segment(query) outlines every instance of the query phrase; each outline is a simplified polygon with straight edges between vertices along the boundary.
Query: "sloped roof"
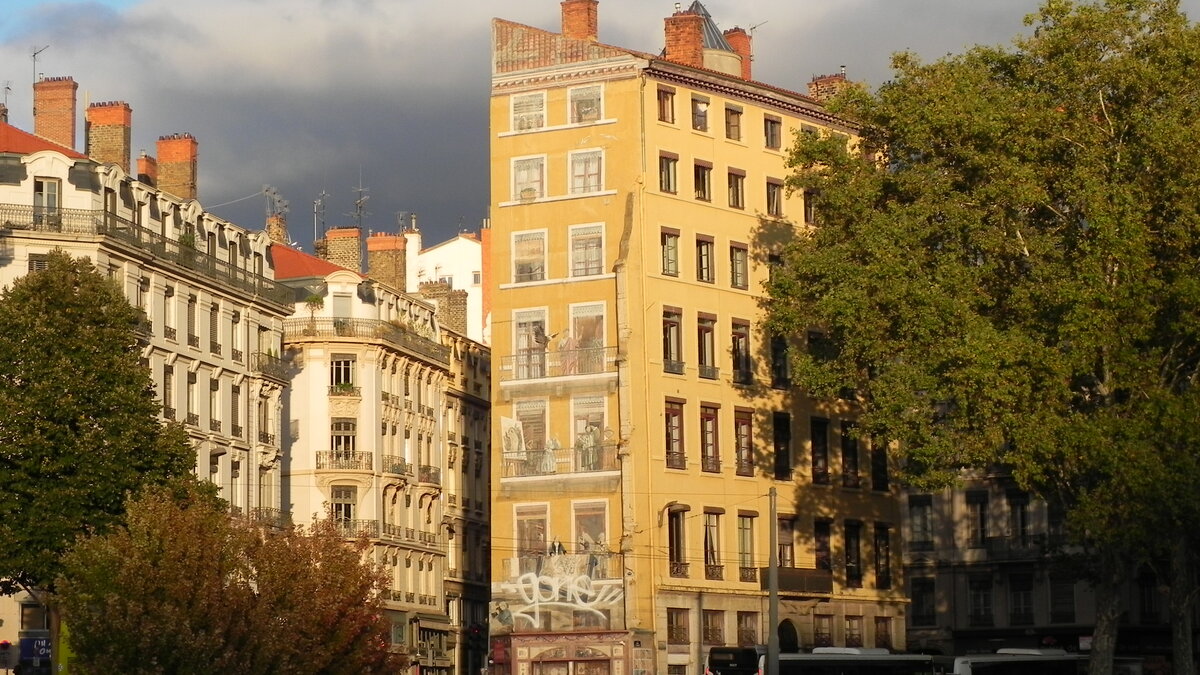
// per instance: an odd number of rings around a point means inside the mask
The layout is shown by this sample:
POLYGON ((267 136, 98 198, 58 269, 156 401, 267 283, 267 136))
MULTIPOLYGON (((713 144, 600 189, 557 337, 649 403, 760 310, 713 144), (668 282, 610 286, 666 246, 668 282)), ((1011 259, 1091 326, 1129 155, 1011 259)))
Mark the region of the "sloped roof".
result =
POLYGON ((0 122, 0 152, 22 154, 30 154, 45 150, 50 150, 58 152, 75 159, 86 159, 85 155, 65 146, 60 145, 42 137, 23 131, 5 122, 0 122))
POLYGON ((722 50, 731 52, 735 51, 725 38, 721 30, 717 27, 710 14, 699 0, 695 0, 687 11, 692 14, 697 14, 705 18, 702 27, 702 44, 704 48, 722 50))
MULTIPOLYGON (((271 254, 274 265, 274 279, 281 280, 303 278, 324 277, 336 271, 353 271, 320 258, 274 242, 271 247, 271 254)), ((362 273, 354 272, 360 276, 362 273)))

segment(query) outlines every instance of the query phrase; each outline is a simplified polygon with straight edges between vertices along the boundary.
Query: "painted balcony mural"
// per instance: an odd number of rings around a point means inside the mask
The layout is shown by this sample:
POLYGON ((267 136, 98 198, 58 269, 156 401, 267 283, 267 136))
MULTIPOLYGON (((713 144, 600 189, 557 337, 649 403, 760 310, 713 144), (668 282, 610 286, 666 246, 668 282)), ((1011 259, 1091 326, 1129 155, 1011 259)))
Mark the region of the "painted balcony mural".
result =
POLYGON ((591 545, 591 550, 577 553, 566 553, 561 544, 554 543, 544 552, 525 551, 505 562, 506 570, 505 581, 493 582, 490 631, 492 635, 519 632, 618 629, 624 626, 623 556, 603 549, 603 544, 591 545))

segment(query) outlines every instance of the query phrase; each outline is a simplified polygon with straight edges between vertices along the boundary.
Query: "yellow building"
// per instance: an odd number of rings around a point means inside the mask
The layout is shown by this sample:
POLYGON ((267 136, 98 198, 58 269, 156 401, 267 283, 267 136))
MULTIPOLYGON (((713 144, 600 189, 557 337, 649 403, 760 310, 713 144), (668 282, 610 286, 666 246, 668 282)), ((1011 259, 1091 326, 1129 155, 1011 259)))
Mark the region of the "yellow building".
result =
MULTIPOLYGON (((884 451, 852 437, 853 410, 843 402, 811 402, 789 387, 785 345, 760 330, 762 288, 775 245, 810 218, 802 196, 784 191, 786 149, 794 133, 854 133, 812 98, 750 80, 750 38, 741 28, 720 32, 698 2, 666 19, 664 52, 660 57, 597 42, 597 0, 565 0, 561 34, 495 19, 491 100, 491 230, 486 233, 494 366, 491 655, 494 675, 699 674, 710 645, 764 644, 768 630, 778 630, 785 652, 821 645, 904 647, 904 601, 891 550, 901 521, 884 451), (769 627, 765 575, 772 526, 780 532, 780 625, 769 627), (767 493, 779 488, 778 521, 771 523, 767 493)), ((819 89, 845 81, 836 75, 813 82, 819 89)))

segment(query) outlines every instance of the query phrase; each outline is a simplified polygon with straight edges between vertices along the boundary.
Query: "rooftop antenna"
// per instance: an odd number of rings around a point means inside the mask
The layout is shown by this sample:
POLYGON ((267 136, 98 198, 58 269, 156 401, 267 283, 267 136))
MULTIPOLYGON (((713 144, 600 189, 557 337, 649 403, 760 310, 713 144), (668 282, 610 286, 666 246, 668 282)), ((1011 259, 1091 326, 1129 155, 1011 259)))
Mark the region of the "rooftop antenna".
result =
POLYGON ((5 108, 7 108, 8 101, 8 97, 12 90, 11 86, 12 82, 9 80, 5 80, 3 83, 3 103, 5 108))
POLYGON ((289 210, 289 202, 283 198, 277 189, 269 185, 264 185, 262 192, 266 198, 266 216, 269 218, 273 216, 286 216, 289 210))
POLYGON ((325 225, 324 219, 325 207, 325 201, 329 194, 323 190, 319 194, 317 199, 313 203, 313 211, 314 241, 320 238, 319 235, 324 229, 325 225))
POLYGON ((354 226, 361 229, 362 223, 362 219, 370 213, 365 210, 365 204, 369 198, 369 189, 362 186, 361 169, 360 176, 359 186, 351 190, 359 196, 355 199, 353 212, 349 215, 353 218, 354 226))
POLYGON ((406 222, 409 217, 409 212, 405 211, 395 211, 398 232, 403 232, 407 229, 406 222))
POLYGON ((751 34, 758 28, 768 22, 770 20, 763 20, 765 21, 759 23, 752 26, 750 26, 749 31, 751 34))
POLYGON ((37 68, 37 60, 39 55, 51 46, 47 45, 41 48, 33 47, 31 56, 33 63, 33 80, 35 84, 38 81, 37 68))

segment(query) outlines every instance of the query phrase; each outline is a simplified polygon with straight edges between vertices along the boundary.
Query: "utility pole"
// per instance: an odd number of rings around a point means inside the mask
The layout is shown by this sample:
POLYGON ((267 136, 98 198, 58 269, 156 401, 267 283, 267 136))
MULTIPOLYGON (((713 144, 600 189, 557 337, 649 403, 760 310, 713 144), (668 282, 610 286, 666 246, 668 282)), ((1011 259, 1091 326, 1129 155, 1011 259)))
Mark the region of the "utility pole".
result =
POLYGON ((779 675, 779 659, 780 647, 778 630, 779 620, 778 537, 777 490, 773 485, 769 491, 769 547, 768 588, 768 633, 766 675, 779 675))

